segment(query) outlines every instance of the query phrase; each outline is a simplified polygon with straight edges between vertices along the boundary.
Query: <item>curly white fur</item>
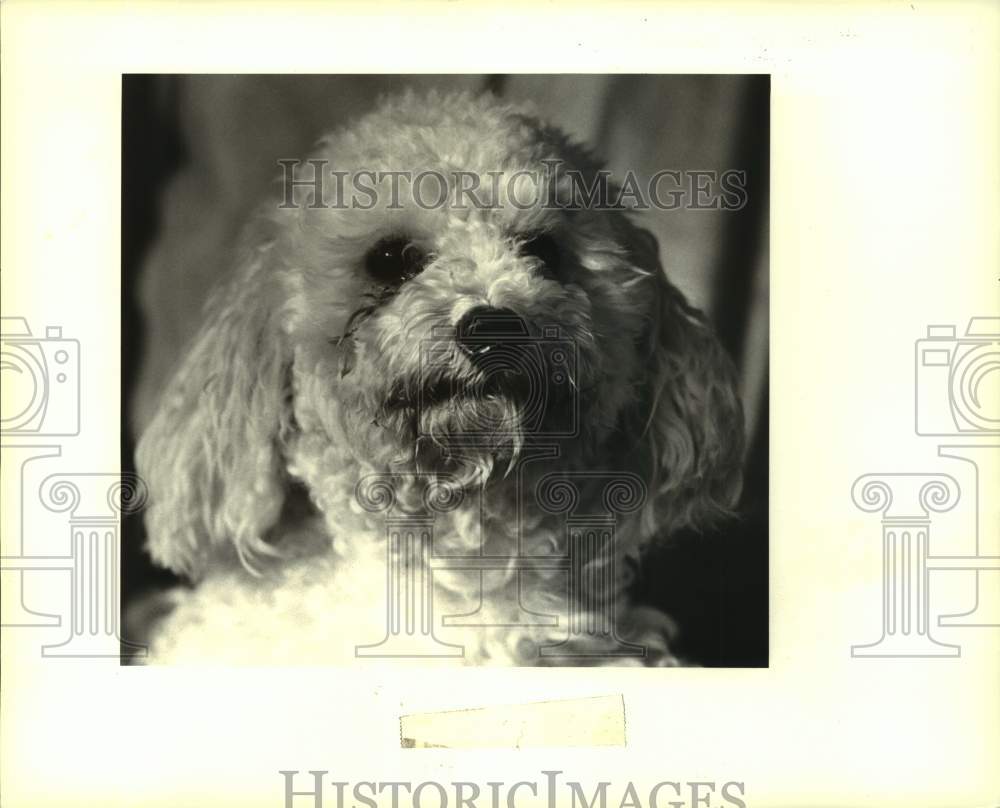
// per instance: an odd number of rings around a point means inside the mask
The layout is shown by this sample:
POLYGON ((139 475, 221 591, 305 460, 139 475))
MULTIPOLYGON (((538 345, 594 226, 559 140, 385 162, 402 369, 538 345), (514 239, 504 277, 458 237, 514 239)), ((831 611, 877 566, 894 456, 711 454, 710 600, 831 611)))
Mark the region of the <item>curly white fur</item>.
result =
MULTIPOLYGON (((198 582, 174 594, 175 609, 156 632, 154 661, 335 662, 354 660, 354 647, 385 635, 386 534, 384 516, 359 507, 355 486, 368 474, 393 472, 402 507, 419 499, 435 475, 463 488, 463 504, 436 519, 435 553, 508 556, 519 535, 523 555, 551 559, 566 553, 564 517, 548 513, 524 493, 545 473, 590 470, 635 474, 649 492, 642 511, 619 521, 614 550, 620 634, 647 645, 646 664, 674 664, 667 647, 668 618, 627 604, 628 572, 646 542, 727 512, 739 490, 743 422, 730 364, 702 318, 664 278, 654 239, 617 211, 518 209, 502 197, 483 210, 425 209, 409 203, 390 210, 386 192, 371 210, 272 205, 250 224, 239 256, 208 306, 204 320, 138 447, 138 466, 150 489, 149 546, 154 559, 198 582), (579 433, 557 441, 558 457, 534 462, 520 400, 501 391, 413 407, 413 392, 423 384, 420 346, 480 304, 515 311, 537 332, 552 324, 575 345, 579 433), (365 253, 381 238, 403 232, 429 256, 421 272, 387 294, 364 273, 365 253), (557 240, 566 267, 556 279, 520 246, 541 231, 557 240), (468 424, 496 424, 474 448, 453 440, 468 424), (308 492, 309 507, 293 507, 296 489, 308 492)), ((354 126, 322 140, 316 155, 341 170, 475 172, 487 187, 489 172, 542 171, 542 160, 558 159, 591 176, 599 164, 524 109, 465 94, 406 96, 386 100, 354 126)), ((566 638, 566 574, 542 563, 532 571, 434 572, 434 604, 438 614, 472 613, 482 597, 486 628, 438 626, 439 639, 465 646, 465 662, 537 665, 539 644, 566 638), (518 595, 531 610, 561 615, 560 627, 508 626, 518 595)), ((455 349, 443 370, 453 383, 476 385, 478 371, 455 349)))

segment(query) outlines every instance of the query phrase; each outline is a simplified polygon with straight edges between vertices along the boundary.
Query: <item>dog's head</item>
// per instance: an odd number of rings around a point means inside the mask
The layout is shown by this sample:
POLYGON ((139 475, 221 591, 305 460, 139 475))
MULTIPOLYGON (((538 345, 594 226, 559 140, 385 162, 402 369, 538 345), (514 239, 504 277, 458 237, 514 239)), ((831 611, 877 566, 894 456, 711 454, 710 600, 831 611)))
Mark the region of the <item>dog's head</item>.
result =
POLYGON ((730 364, 702 319, 664 277, 653 237, 631 224, 623 212, 567 203, 575 183, 593 187, 599 166, 585 152, 523 111, 486 98, 458 95, 392 98, 351 128, 323 140, 313 161, 297 168, 295 186, 251 224, 236 264, 212 297, 203 323, 140 444, 137 463, 150 488, 150 547, 159 562, 196 576, 213 547, 233 543, 243 559, 270 551, 265 535, 279 518, 287 487, 285 449, 296 434, 333 449, 334 462, 379 470, 446 471, 483 484, 507 472, 527 443, 558 444, 563 463, 640 471, 647 480, 646 534, 694 524, 731 506, 739 485, 743 424, 730 364))

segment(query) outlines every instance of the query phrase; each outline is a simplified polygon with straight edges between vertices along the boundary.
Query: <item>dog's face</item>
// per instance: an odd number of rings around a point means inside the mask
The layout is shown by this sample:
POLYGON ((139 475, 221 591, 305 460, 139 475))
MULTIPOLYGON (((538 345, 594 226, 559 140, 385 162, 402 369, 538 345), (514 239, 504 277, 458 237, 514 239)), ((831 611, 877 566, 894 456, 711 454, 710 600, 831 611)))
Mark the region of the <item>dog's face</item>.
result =
POLYGON ((483 97, 455 96, 391 100, 351 129, 324 140, 316 158, 326 161, 323 194, 297 192, 292 205, 277 205, 251 229, 244 259, 207 312, 206 324, 140 446, 139 464, 151 487, 151 547, 166 564, 195 573, 211 543, 233 541, 241 553, 264 549, 263 532, 278 519, 285 483, 282 450, 292 434, 304 434, 370 469, 465 472, 467 483, 484 483, 512 466, 526 442, 557 443, 563 462, 619 468, 625 457, 652 487, 647 516, 661 528, 694 521, 730 503, 737 485, 743 430, 729 364, 698 316, 662 276, 655 242, 617 211, 553 206, 568 188, 553 184, 553 162, 589 181, 598 167, 582 151, 531 117, 483 97), (177 434, 182 423, 191 442, 177 434))
POLYGON ((344 173, 336 188, 327 187, 326 208, 308 206, 317 197, 302 195, 293 209, 283 211, 274 250, 282 256, 281 302, 286 312, 284 327, 295 353, 296 416, 302 428, 323 430, 333 441, 351 446, 358 459, 376 466, 432 470, 470 459, 480 474, 507 468, 526 440, 550 439, 574 455, 593 455, 616 428, 643 381, 659 311, 654 278, 640 268, 614 228, 616 213, 553 206, 556 177, 594 168, 576 164, 534 120, 503 113, 491 104, 458 98, 444 115, 412 101, 363 120, 357 129, 327 141, 320 155, 344 173), (371 195, 350 189, 371 184, 371 195), (560 161, 562 174, 552 172, 553 161, 560 161))

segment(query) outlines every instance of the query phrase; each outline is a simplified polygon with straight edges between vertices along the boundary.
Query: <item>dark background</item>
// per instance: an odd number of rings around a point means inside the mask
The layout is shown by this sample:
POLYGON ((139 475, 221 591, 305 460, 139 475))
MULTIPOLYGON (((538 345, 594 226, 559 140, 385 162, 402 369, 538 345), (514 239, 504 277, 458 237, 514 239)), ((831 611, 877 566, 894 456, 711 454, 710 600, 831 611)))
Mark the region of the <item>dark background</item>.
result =
MULTIPOLYGON (((740 211, 654 211, 639 221, 659 238, 666 274, 709 316, 739 368, 748 423, 748 455, 739 519, 708 534, 679 534, 649 552, 636 585, 636 596, 670 613, 682 628, 675 652, 706 666, 766 666, 768 662, 768 322, 769 76, 174 76, 128 75, 122 83, 122 471, 134 471, 135 435, 140 434, 183 343, 196 325, 199 310, 238 226, 274 177, 277 157, 302 156, 320 134, 372 108, 378 94, 408 86, 479 89, 536 105, 541 115, 595 149, 617 173, 631 167, 642 178, 664 168, 680 170, 746 170, 748 204, 740 211)), ((170 573, 154 566, 144 551, 142 514, 123 516, 123 613, 140 614, 151 595, 178 582, 170 573)))

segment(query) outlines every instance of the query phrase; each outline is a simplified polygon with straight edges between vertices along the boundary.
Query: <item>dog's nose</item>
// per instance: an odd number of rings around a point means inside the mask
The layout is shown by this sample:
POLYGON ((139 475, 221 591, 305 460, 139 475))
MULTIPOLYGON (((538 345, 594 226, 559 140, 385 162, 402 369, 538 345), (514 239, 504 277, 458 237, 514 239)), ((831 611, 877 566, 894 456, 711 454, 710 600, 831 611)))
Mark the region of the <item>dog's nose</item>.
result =
POLYGON ((473 361, 484 359, 493 350, 502 346, 523 343, 529 334, 525 321, 517 314, 510 309, 485 306, 477 306, 466 313, 457 324, 456 339, 461 350, 473 361))

